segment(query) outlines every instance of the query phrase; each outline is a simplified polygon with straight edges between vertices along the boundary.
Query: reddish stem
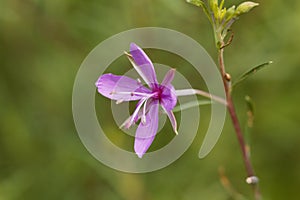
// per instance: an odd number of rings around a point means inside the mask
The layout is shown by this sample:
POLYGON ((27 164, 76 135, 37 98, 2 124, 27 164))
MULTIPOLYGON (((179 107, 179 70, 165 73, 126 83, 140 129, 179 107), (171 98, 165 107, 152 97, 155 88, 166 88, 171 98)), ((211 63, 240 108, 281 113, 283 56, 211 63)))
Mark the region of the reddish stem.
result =
MULTIPOLYGON (((247 146, 245 142, 241 128, 235 109, 232 99, 231 93, 230 82, 230 77, 227 73, 226 74, 223 53, 224 55, 224 48, 220 48, 222 49, 219 49, 218 56, 220 69, 222 76, 223 81, 226 95, 227 105, 228 110, 235 130, 236 134, 242 153, 242 155, 248 178, 249 177, 254 177, 255 175, 250 159, 249 153, 247 149, 247 146)), ((252 186, 253 186, 254 194, 256 200, 260 200, 261 196, 257 183, 253 183, 252 186)))

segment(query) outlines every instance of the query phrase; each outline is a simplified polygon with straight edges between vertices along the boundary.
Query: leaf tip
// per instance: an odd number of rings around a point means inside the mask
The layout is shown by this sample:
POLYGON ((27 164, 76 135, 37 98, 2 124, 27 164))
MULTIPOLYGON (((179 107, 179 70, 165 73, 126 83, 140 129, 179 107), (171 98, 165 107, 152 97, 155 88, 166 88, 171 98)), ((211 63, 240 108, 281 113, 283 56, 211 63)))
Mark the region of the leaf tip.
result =
POLYGON ((202 6, 203 6, 203 1, 199 0, 186 0, 186 2, 194 5, 199 7, 202 6))

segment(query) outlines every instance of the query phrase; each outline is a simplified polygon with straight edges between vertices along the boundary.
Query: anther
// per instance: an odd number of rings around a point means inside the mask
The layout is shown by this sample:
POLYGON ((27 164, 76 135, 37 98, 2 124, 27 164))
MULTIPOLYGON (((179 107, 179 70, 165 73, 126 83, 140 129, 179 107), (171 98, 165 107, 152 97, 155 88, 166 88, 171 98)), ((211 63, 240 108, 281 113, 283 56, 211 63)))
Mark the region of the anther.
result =
POLYGON ((132 58, 132 55, 125 51, 124 50, 124 54, 129 57, 132 58))
POLYGON ((115 91, 112 91, 108 94, 110 95, 115 94, 115 91))
POLYGON ((146 123, 146 116, 144 115, 143 114, 141 118, 141 122, 144 126, 146 123))
POLYGON ((123 102, 125 100, 123 99, 119 99, 121 100, 118 100, 117 99, 116 104, 119 104, 123 102))

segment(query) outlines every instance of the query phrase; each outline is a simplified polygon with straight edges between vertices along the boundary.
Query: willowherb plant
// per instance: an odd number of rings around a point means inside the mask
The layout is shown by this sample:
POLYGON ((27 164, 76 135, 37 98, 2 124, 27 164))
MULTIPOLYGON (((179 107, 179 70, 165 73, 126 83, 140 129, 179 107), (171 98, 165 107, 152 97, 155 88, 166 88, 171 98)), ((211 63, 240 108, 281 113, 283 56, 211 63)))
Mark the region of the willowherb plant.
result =
MULTIPOLYGON (((234 86, 255 73, 272 62, 267 62, 259 65, 242 74, 235 82, 232 82, 231 76, 226 70, 224 60, 224 50, 231 42, 233 38, 233 34, 231 30, 232 24, 242 15, 252 10, 258 3, 248 1, 244 2, 237 6, 232 6, 229 8, 224 7, 224 1, 212 0, 203 1, 199 0, 187 0, 187 2, 203 9, 212 26, 215 40, 215 44, 218 54, 218 63, 223 82, 226 95, 226 99, 215 96, 204 91, 192 88, 177 90, 173 87, 172 83, 175 73, 175 69, 171 69, 166 75, 162 83, 158 83, 153 63, 141 48, 134 43, 130 44, 130 52, 125 54, 146 85, 143 85, 139 79, 135 80, 125 76, 120 75, 106 74, 100 76, 96 83, 97 88, 99 93, 110 99, 115 100, 119 103, 126 101, 138 101, 136 108, 132 115, 120 127, 129 128, 135 123, 139 123, 136 132, 134 146, 135 152, 140 159, 146 153, 153 141, 157 133, 159 117, 158 110, 161 106, 171 122, 174 131, 177 135, 177 123, 173 112, 176 112, 177 97, 196 94, 209 98, 214 101, 226 105, 232 121, 235 131, 242 153, 242 157, 246 168, 247 174, 246 183, 252 185, 255 199, 260 200, 261 196, 258 185, 258 180, 250 160, 250 152, 249 147, 245 140, 235 109, 232 97, 232 93, 234 86)), ((253 105, 250 97, 246 97, 246 101, 248 106, 248 120, 247 125, 248 129, 252 127, 253 123, 253 105)), ((221 180, 223 184, 229 182, 221 171, 221 180)))
MULTIPOLYGON (((249 147, 246 143, 244 137, 235 109, 231 93, 232 93, 234 86, 239 83, 265 66, 272 63, 271 61, 259 65, 253 68, 246 72, 241 76, 234 82, 232 84, 231 76, 226 70, 224 60, 224 50, 231 42, 233 38, 233 34, 231 30, 232 24, 242 15, 250 11, 259 4, 254 2, 248 1, 244 2, 237 6, 234 5, 228 8, 224 7, 225 0, 221 0, 221 3, 217 0, 208 0, 204 1, 200 0, 187 0, 187 2, 192 4, 198 7, 202 8, 208 19, 213 29, 214 36, 216 48, 217 48, 219 69, 223 80, 226 97, 228 111, 230 115, 236 134, 242 153, 244 163, 246 168, 247 174, 246 182, 253 186, 254 196, 256 200, 261 199, 261 195, 259 190, 258 183, 259 180, 255 174, 253 167, 250 160, 250 156, 249 147)), ((246 101, 248 106, 248 127, 252 127, 253 119, 253 106, 250 97, 246 97, 246 101)))
POLYGON ((139 79, 135 80, 126 76, 114 75, 110 73, 101 75, 95 84, 99 93, 108 98, 114 100, 118 103, 125 101, 139 101, 136 106, 136 108, 132 115, 119 127, 128 129, 135 123, 140 122, 136 131, 135 137, 134 148, 135 152, 139 158, 142 158, 152 143, 157 133, 159 118, 159 105, 164 111, 168 117, 175 133, 178 134, 177 129, 177 122, 175 117, 173 111, 177 103, 177 97, 197 94, 209 98, 218 103, 226 104, 225 99, 212 95, 204 91, 190 88, 188 89, 175 90, 172 83, 176 70, 172 69, 168 71, 163 80, 162 83, 158 83, 153 63, 143 50, 134 43, 131 43, 130 48, 130 53, 124 52, 135 69, 146 84, 146 86, 143 85, 139 79))

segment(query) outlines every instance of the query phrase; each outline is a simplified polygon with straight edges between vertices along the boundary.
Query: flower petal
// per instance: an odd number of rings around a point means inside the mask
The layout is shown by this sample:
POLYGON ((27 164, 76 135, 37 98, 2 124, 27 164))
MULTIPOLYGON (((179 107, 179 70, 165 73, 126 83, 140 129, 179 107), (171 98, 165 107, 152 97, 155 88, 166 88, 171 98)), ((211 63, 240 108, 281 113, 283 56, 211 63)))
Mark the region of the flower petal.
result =
POLYGON ((176 69, 170 69, 165 76, 161 84, 162 85, 167 86, 171 84, 172 80, 173 80, 175 75, 176 69))
POLYGON ((149 106, 149 110, 147 114, 146 115, 146 119, 145 123, 140 123, 136 131, 134 147, 134 149, 139 158, 141 158, 149 148, 153 141, 157 132, 158 126, 158 121, 159 117, 158 115, 159 105, 158 101, 153 101, 149 106))
POLYGON ((174 88, 170 83, 169 85, 165 86, 162 85, 161 87, 163 87, 161 97, 161 102, 160 102, 164 108, 168 111, 172 110, 176 105, 177 103, 177 99, 176 92, 174 88))
POLYGON ((168 116, 168 117, 170 121, 174 131, 176 135, 178 135, 177 126, 177 122, 173 112, 171 110, 167 111, 164 107, 165 106, 162 106, 164 110, 168 116))
POLYGON ((149 58, 141 48, 134 43, 131 43, 130 46, 130 54, 131 54, 134 61, 134 63, 138 66, 133 66, 135 67, 137 71, 144 80, 149 87, 151 87, 152 84, 158 84, 155 71, 153 64, 149 58))
POLYGON ((150 90, 140 84, 138 81, 125 76, 119 76, 111 74, 105 74, 101 76, 100 76, 96 83, 96 87, 98 88, 98 92, 104 96, 113 100, 123 101, 127 101, 138 100, 144 97, 143 94, 146 95, 150 93, 150 90))

